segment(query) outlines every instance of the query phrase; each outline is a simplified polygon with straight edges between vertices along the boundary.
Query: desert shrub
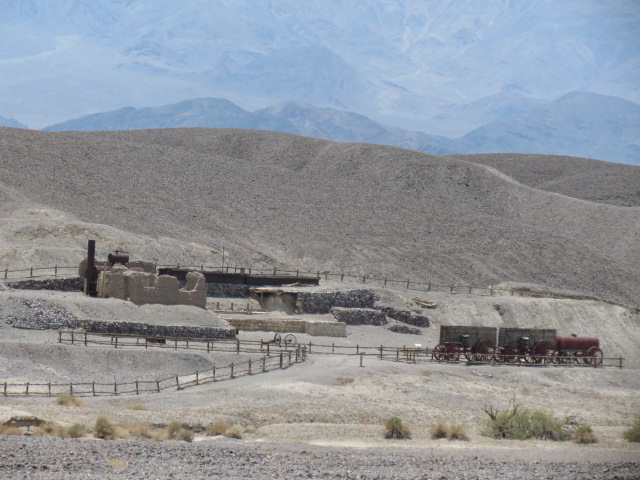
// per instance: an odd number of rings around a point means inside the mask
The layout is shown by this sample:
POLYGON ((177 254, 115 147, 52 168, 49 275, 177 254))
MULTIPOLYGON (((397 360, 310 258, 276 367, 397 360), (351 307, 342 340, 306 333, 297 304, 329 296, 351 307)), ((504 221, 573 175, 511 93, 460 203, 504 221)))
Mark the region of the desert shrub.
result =
POLYGON ((208 436, 213 436, 224 435, 227 430, 232 426, 225 422, 217 422, 207 426, 205 429, 205 434, 208 436))
POLYGON ((123 460, 119 459, 110 459, 106 464, 107 467, 116 468, 123 468, 127 465, 126 464, 123 460))
POLYGON ((640 416, 638 416, 635 421, 631 428, 625 431, 623 435, 625 439, 631 442, 640 442, 640 416))
POLYGON ((58 397, 56 402, 58 405, 78 407, 82 407, 84 406, 84 402, 79 398, 75 397, 71 395, 63 395, 58 397))
POLYGON ((34 436, 53 436, 63 438, 68 438, 70 435, 68 429, 64 427, 53 422, 45 422, 38 427, 34 432, 34 436))
POLYGON ((454 440, 469 441, 468 431, 469 427, 463 424, 454 424, 456 425, 451 425, 447 433, 447 439, 451 441, 454 440))
POLYGON ((152 441, 156 442, 160 442, 169 440, 170 438, 169 432, 165 429, 157 429, 159 430, 154 430, 151 435, 151 437, 152 441))
POLYGON ((432 439, 441 439, 446 438, 449 440, 469 440, 468 433, 468 426, 463 424, 450 424, 446 422, 440 421, 428 428, 432 439))
POLYGON ((94 434, 97 438, 106 439, 110 439, 114 438, 116 433, 116 428, 106 417, 102 416, 97 419, 93 430, 94 434))
POLYGON ((429 432, 432 439, 438 439, 447 438, 450 426, 447 422, 438 421, 437 423, 429 427, 429 432))
POLYGON ((150 429, 149 425, 145 424, 139 424, 123 423, 118 426, 123 429, 133 436, 140 438, 150 438, 151 434, 150 433, 150 429))
POLYGON ((87 427, 83 424, 77 423, 68 428, 68 431, 69 437, 74 438, 80 438, 84 436, 87 432, 87 427))
POLYGON ((14 426, 7 426, 2 428, 1 432, 5 435, 21 436, 24 432, 19 428, 14 426))
POLYGON ((492 406, 484 409, 490 418, 486 421, 486 429, 481 433, 496 438, 524 440, 531 438, 555 440, 565 440, 570 436, 566 428, 566 420, 557 419, 552 413, 544 410, 526 410, 512 400, 507 409, 501 412, 492 406))
POLYGON ((385 423, 383 434, 385 439, 410 439, 411 437, 410 429, 407 425, 402 422, 400 418, 396 417, 390 417, 385 423))
POLYGON ((585 444, 596 443, 597 439, 590 425, 582 425, 577 427, 572 436, 574 443, 585 444))
POLYGON ((146 411, 147 407, 137 403, 126 403, 123 408, 127 410, 146 411))
POLYGON ((176 432, 173 438, 176 440, 188 442, 192 442, 194 438, 194 433, 190 429, 184 428, 182 428, 176 432))
POLYGON ((230 427, 225 431, 224 435, 229 438, 242 439, 245 432, 245 430, 242 426, 236 425, 230 427))
POLYGON ((182 429, 182 424, 179 422, 174 421, 170 423, 167 427, 167 431, 169 435, 169 438, 174 438, 178 431, 182 429))

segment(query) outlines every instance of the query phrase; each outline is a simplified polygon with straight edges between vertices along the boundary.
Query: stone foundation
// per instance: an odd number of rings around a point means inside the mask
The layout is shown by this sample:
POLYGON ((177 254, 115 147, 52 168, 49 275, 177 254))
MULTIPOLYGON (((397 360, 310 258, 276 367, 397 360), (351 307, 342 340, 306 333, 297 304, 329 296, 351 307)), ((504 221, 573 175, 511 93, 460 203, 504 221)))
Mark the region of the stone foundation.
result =
POLYGON ((83 291, 83 280, 79 277, 72 277, 70 278, 55 278, 51 279, 29 280, 18 281, 5 283, 6 286, 16 289, 33 290, 50 290, 70 292, 83 291))
POLYGON ((131 335, 149 337, 174 338, 221 339, 232 339, 236 338, 235 328, 225 327, 172 326, 147 324, 130 322, 107 322, 86 320, 88 321, 79 321, 79 327, 83 329, 88 333, 110 334, 117 335, 131 335))
POLYGON ((295 304, 293 309, 294 313, 303 314, 328 314, 333 307, 360 308, 373 308, 379 297, 377 293, 369 290, 354 290, 345 292, 297 292, 296 297, 295 304))
POLYGON ((429 318, 425 316, 417 314, 411 311, 399 310, 389 307, 379 307, 379 310, 383 312, 388 317, 407 324, 419 327, 429 327, 430 323, 429 318))
POLYGON ((224 320, 237 329, 243 331, 269 331, 285 333, 304 333, 316 336, 323 336, 342 337, 346 336, 346 324, 339 322, 309 321, 298 319, 269 319, 271 318, 262 319, 253 318, 239 319, 227 318, 224 320))
POLYGON ((375 309, 361 308, 355 308, 333 307, 330 311, 331 314, 337 321, 342 322, 348 325, 369 325, 380 326, 388 323, 385 314, 379 310, 375 309))

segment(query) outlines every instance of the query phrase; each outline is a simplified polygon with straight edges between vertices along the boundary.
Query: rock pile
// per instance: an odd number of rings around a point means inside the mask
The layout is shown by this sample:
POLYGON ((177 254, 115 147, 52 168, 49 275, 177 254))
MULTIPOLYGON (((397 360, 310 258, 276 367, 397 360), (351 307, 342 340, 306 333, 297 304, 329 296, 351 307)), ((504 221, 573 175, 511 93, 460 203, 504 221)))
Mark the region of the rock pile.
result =
POLYGON ((13 282, 9 282, 5 285, 13 289, 34 290, 50 290, 75 292, 83 290, 83 280, 79 277, 71 277, 67 278, 49 278, 51 279, 26 280, 13 282))
POLYGON ((47 329, 56 330, 77 328, 78 324, 77 318, 61 306, 53 302, 42 299, 13 299, 11 313, 7 314, 5 318, 6 323, 13 327, 17 328, 43 330, 47 329))

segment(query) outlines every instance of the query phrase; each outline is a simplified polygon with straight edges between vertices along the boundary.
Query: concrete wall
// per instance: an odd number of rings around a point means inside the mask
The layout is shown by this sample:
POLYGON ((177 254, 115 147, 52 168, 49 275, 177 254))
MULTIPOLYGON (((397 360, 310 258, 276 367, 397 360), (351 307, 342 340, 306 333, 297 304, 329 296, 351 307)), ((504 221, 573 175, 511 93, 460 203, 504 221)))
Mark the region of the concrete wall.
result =
POLYGON ((231 325, 241 331, 269 331, 287 333, 304 333, 316 336, 325 336, 342 337, 346 336, 346 324, 339 322, 313 321, 309 321, 298 319, 258 319, 254 318, 238 319, 226 318, 225 320, 231 325))
POLYGON ((183 305, 191 305, 206 308, 206 286, 204 276, 196 272, 188 272, 185 288, 180 289, 178 279, 172 276, 164 275, 159 276, 155 274, 132 271, 120 265, 115 265, 111 271, 101 272, 98 282, 98 295, 104 297, 112 297, 131 301, 137 304, 154 303, 172 305, 178 304, 183 305))

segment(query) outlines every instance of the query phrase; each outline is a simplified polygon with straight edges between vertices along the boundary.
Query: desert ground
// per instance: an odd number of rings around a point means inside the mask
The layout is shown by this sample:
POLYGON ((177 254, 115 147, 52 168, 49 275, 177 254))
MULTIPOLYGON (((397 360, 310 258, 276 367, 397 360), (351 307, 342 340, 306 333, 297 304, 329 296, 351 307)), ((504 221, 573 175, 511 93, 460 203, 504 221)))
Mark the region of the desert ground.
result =
MULTIPOLYGON (((640 479, 640 446, 621 437, 640 412, 640 315, 638 309, 640 242, 640 168, 567 157, 511 156, 436 157, 406 150, 359 144, 342 144, 274 133, 208 129, 48 134, 0 128, 0 271, 40 266, 77 265, 84 256, 88 238, 97 238, 99 258, 114 250, 126 250, 133 258, 159 263, 218 264, 224 247, 226 265, 288 268, 373 275, 434 283, 531 288, 536 297, 412 291, 401 287, 321 280, 320 290, 372 289, 379 294, 378 304, 428 315, 431 324, 415 334, 395 333, 382 326, 348 325, 346 337, 319 337, 296 333, 298 343, 396 347, 437 345, 440 325, 514 326, 557 329, 558 333, 599 337, 606 357, 624 357, 623 367, 521 366, 381 360, 373 355, 329 355, 311 352, 304 361, 286 368, 156 394, 82 397, 83 407, 58 405, 55 397, 0 396, 0 421, 31 417, 68 426, 78 423, 92 426, 103 415, 115 423, 166 426, 176 421, 196 432, 192 442, 0 435, 0 478, 356 478, 371 479, 478 478, 640 479), (503 440, 482 435, 488 406, 503 409, 513 400, 532 410, 540 408, 592 427, 599 442, 585 445, 547 440, 503 440), (439 421, 468 425, 469 440, 431 439, 428 428, 439 421), (412 439, 387 441, 382 434, 384 421, 395 415, 411 427, 412 439), (242 440, 205 435, 205 427, 220 421, 245 428, 242 440), (436 307, 422 309, 416 298, 436 307)), ((161 345, 149 349, 59 343, 57 331, 69 318, 185 325, 224 325, 225 319, 243 314, 225 311, 230 302, 256 303, 255 299, 209 297, 207 310, 188 306, 136 305, 123 300, 90 298, 81 293, 18 289, 0 282, 0 382, 121 382, 187 374, 244 360, 257 354, 173 349, 161 345)), ((271 340, 273 332, 240 332, 239 340, 271 340)), ((329 315, 292 315, 305 320, 330 320, 329 315)), ((292 317, 278 311, 255 315, 292 317)))

